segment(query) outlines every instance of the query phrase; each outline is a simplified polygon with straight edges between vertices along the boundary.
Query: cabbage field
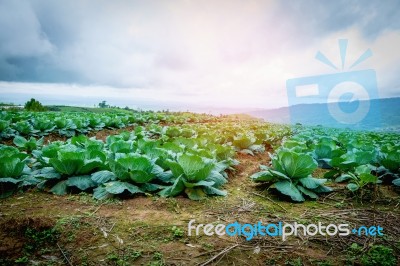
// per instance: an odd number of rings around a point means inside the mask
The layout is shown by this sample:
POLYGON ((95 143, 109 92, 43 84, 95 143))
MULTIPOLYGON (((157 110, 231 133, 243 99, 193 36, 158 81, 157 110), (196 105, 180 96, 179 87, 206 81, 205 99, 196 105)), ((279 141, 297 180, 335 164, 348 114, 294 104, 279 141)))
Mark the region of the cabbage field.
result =
MULTIPOLYGON (((242 116, 213 116, 204 114, 157 112, 113 112, 101 113, 79 112, 16 112, 2 111, 0 116, 0 196, 2 200, 0 208, 1 227, 11 222, 22 225, 23 236, 21 242, 28 242, 27 230, 39 219, 56 220, 51 228, 57 231, 58 242, 64 246, 50 252, 54 264, 85 264, 81 254, 90 254, 85 265, 129 265, 135 263, 147 265, 182 265, 195 253, 196 263, 225 264, 235 259, 254 261, 253 265, 281 265, 335 265, 364 263, 371 260, 368 256, 386 256, 394 261, 400 250, 399 233, 396 224, 399 218, 400 156, 400 139, 397 133, 378 133, 318 127, 308 127, 273 124, 242 116), (260 238, 247 242, 239 237, 235 240, 237 253, 225 250, 233 242, 212 239, 204 240, 205 236, 194 239, 186 236, 186 221, 189 217, 210 222, 217 220, 238 219, 253 223, 265 218, 286 220, 345 219, 350 223, 374 224, 386 222, 387 234, 382 238, 351 238, 334 240, 327 251, 320 239, 294 239, 292 244, 260 238), (73 232, 71 217, 75 217, 80 230, 97 231, 90 245, 95 245, 110 238, 103 220, 110 216, 115 224, 119 223, 117 241, 100 252, 80 246, 79 241, 66 241, 63 231, 73 232), (129 212, 119 215, 106 215, 119 204, 132 204, 138 213, 129 212), (184 258, 174 254, 167 256, 160 251, 165 243, 183 249, 184 258), (78 215, 71 209, 58 213, 67 201, 87 210, 92 215, 78 215), (33 203, 47 210, 40 213, 31 208, 33 203), (172 229, 172 236, 153 242, 159 235, 170 235, 172 229), (132 236, 132 227, 145 234, 132 236), (282 256, 282 250, 294 250, 290 255, 282 256), (120 235, 132 240, 130 244, 124 243, 120 235), (149 239, 144 236, 155 231, 157 235, 149 239), (23 222, 15 220, 21 217, 28 219, 23 222), (106 209, 102 215, 98 208, 106 209), (140 245, 135 241, 141 236, 140 245), (160 231, 158 227, 168 225, 160 231), (379 248, 385 251, 373 252, 379 248), (303 242, 296 246, 295 241, 303 242)), ((36 248, 28 252, 22 244, 11 252, 7 246, 0 249, 0 254, 5 263, 46 261, 36 248)), ((40 246, 47 246, 42 238, 40 246)), ((2 237, 10 237, 2 231, 2 237)), ((163 252, 172 252, 170 247, 163 252)))

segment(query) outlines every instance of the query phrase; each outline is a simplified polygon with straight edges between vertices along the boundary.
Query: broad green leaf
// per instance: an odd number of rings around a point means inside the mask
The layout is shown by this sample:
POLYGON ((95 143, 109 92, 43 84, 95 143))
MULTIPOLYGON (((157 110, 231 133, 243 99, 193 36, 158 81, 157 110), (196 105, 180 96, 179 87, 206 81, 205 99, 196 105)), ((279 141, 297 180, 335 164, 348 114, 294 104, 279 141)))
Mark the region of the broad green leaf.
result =
POLYGON ((125 168, 119 163, 113 160, 110 160, 109 162, 109 166, 112 171, 116 176, 118 178, 123 179, 127 179, 127 169, 125 168))
POLYGON ((332 154, 332 150, 330 146, 322 144, 320 144, 316 146, 314 152, 317 158, 321 159, 326 158, 331 158, 332 154))
POLYGON ((370 174, 372 170, 373 170, 376 168, 369 164, 365 164, 367 165, 362 165, 355 168, 355 172, 357 175, 366 174, 370 174))
POLYGON ((87 160, 85 161, 83 166, 76 172, 77 174, 84 175, 89 174, 98 169, 102 167, 105 164, 99 159, 94 159, 90 160, 87 160))
POLYGON ((98 184, 102 184, 107 182, 111 180, 115 180, 116 178, 115 174, 112 172, 105 170, 104 171, 100 171, 95 173, 91 175, 91 178, 94 182, 98 184))
POLYGON ((144 193, 138 187, 133 185, 126 182, 114 181, 110 181, 112 182, 105 183, 105 188, 108 193, 115 194, 120 194, 127 190, 132 194, 137 193, 144 193))
POLYGON ((334 180, 336 181, 334 182, 341 183, 339 182, 344 182, 344 181, 356 178, 357 177, 352 176, 354 175, 347 174, 343 174, 334 180))
POLYGON ((124 182, 116 181, 112 181, 104 184, 105 188, 105 189, 108 193, 115 194, 120 194, 124 192, 126 188, 125 184, 124 182))
POLYGON ((40 168, 39 173, 36 174, 35 177, 41 177, 47 179, 59 179, 61 177, 59 173, 52 167, 45 167, 41 169, 40 168))
POLYGON ((398 178, 394 180, 393 181, 392 183, 397 186, 400 186, 400 178, 398 178))
POLYGON ((160 196, 165 197, 177 196, 178 195, 184 191, 185 187, 184 183, 182 179, 182 176, 176 178, 173 185, 170 186, 165 188, 161 191, 159 193, 160 196))
POLYGON ((5 183, 9 182, 10 183, 16 184, 21 181, 19 180, 14 178, 8 177, 3 177, 5 178, 0 178, 0 183, 5 183))
POLYGON ((164 143, 161 147, 163 150, 169 151, 175 153, 182 153, 184 152, 184 148, 183 148, 177 144, 175 143, 168 142, 164 143))
POLYGON ((250 178, 254 180, 256 182, 267 182, 274 181, 278 178, 277 177, 273 175, 270 171, 260 171, 250 176, 250 178))
POLYGON ((20 187, 33 186, 39 184, 41 180, 38 179, 32 176, 27 175, 23 176, 20 180, 20 183, 17 185, 20 187))
POLYGON ((66 182, 68 181, 61 181, 59 182, 51 188, 50 192, 51 192, 57 195, 65 195, 67 192, 67 184, 66 182))
POLYGON ((296 201, 301 202, 305 200, 298 189, 297 189, 295 185, 288 181, 278 181, 280 182, 276 182, 273 186, 280 192, 285 195, 290 196, 292 200, 296 201))
POLYGON ((152 162, 147 158, 145 157, 128 157, 124 158, 121 158, 117 160, 125 169, 134 170, 138 170, 146 172, 150 172, 153 166, 152 162))
POLYGON ((212 163, 205 163, 201 157, 196 155, 193 155, 183 154, 177 160, 179 164, 182 168, 189 182, 190 181, 195 181, 195 182, 199 181, 204 180, 207 178, 214 166, 212 163))
POLYGON ((359 186, 357 184, 353 183, 349 183, 347 186, 348 189, 353 192, 359 189, 359 186))
POLYGON ((359 151, 355 153, 356 158, 356 162, 360 165, 367 164, 372 164, 376 159, 376 155, 375 150, 371 150, 373 151, 359 151))
POLYGON ((365 183, 377 183, 378 179, 379 178, 371 174, 367 173, 361 173, 359 177, 362 182, 365 183))
POLYGON ((212 186, 216 183, 212 182, 208 182, 203 180, 195 183, 185 182, 184 180, 184 184, 187 188, 191 188, 199 186, 212 186))
POLYGON ((0 178, 3 177, 19 177, 22 173, 24 169, 25 164, 24 163, 20 161, 17 154, 14 155, 10 157, 4 157, 0 159, 0 178))
POLYGON ((206 194, 211 195, 226 196, 227 194, 227 192, 223 190, 220 190, 214 187, 204 187, 203 190, 206 194))
POLYGON ((83 160, 67 159, 60 161, 59 159, 51 158, 49 161, 50 164, 60 173, 68 175, 72 175, 76 173, 82 168, 84 164, 83 160))
POLYGON ((323 185, 318 186, 317 188, 313 189, 313 192, 318 193, 329 193, 333 191, 331 188, 323 185))
POLYGON ((182 177, 178 177, 175 181, 173 185, 171 187, 170 196, 176 196, 180 194, 184 189, 185 188, 184 184, 183 179, 182 177))
POLYGON ((85 190, 91 187, 93 187, 97 184, 91 179, 91 176, 75 176, 68 178, 68 179, 66 183, 69 186, 75 186, 77 187, 81 190, 85 190))
POLYGON ((312 191, 299 185, 297 185, 298 190, 302 193, 313 199, 317 199, 318 197, 318 195, 312 191))
POLYGON ((214 168, 213 171, 220 172, 222 172, 229 168, 231 166, 231 162, 228 160, 223 160, 225 161, 220 161, 214 164, 214 168))
POLYGON ((399 168, 400 168, 399 164, 400 158, 399 161, 396 161, 387 159, 383 159, 381 162, 384 167, 390 171, 395 173, 398 172, 399 172, 399 168))
POLYGON ((232 144, 236 147, 240 149, 241 150, 249 148, 249 147, 255 143, 256 139, 254 136, 248 135, 242 134, 244 135, 241 135, 235 136, 232 144))
POLYGON ((156 176, 157 179, 165 183, 173 183, 175 179, 174 180, 174 176, 173 173, 169 170, 170 171, 166 171, 158 174, 156 176))
POLYGON ((27 142, 28 142, 27 139, 23 138, 25 137, 20 136, 16 136, 13 141, 14 144, 18 147, 24 147, 27 142))
POLYGON ((334 170, 330 170, 330 171, 325 173, 324 176, 324 178, 328 179, 332 179, 336 176, 340 174, 340 171, 333 169, 334 170))
POLYGON ((186 187, 185 192, 191 200, 200 200, 204 199, 207 195, 203 190, 203 188, 199 187, 195 187, 197 188, 187 188, 186 187))
POLYGON ((290 178, 283 173, 280 172, 275 170, 269 169, 268 171, 273 175, 279 179, 282 180, 290 180, 290 178))
POLYGON ((132 181, 136 183, 146 183, 152 180, 154 176, 144 171, 140 170, 134 170, 130 172, 129 171, 129 176, 132 181))
POLYGON ((314 189, 321 185, 322 185, 328 180, 324 179, 319 179, 311 177, 305 177, 307 178, 303 178, 299 179, 300 183, 306 188, 310 189, 314 189))
POLYGON ((109 148, 113 153, 127 153, 134 152, 133 146, 133 142, 131 141, 130 141, 119 140, 112 143, 109 148))
POLYGON ((213 187, 219 187, 228 182, 224 176, 220 173, 216 171, 211 171, 211 172, 208 177, 207 177, 205 181, 211 182, 215 182, 214 183, 213 187))
POLYGON ((79 148, 73 145, 68 145, 62 147, 64 148, 58 151, 58 159, 61 161, 74 160, 78 161, 82 161, 82 162, 86 159, 86 155, 84 151, 80 151, 79 148))
POLYGON ((144 192, 138 187, 134 185, 129 183, 125 183, 126 188, 131 194, 142 193, 144 192))
POLYGON ((385 157, 381 160, 381 164, 386 168, 391 171, 391 172, 396 173, 400 171, 400 154, 397 149, 392 151, 388 151, 383 157, 385 157))
POLYGON ((96 199, 101 200, 105 199, 110 198, 114 195, 112 194, 107 192, 107 191, 104 186, 99 186, 93 190, 93 197, 96 199))
POLYGON ((172 172, 175 177, 178 177, 184 174, 184 172, 182 168, 179 164, 179 163, 176 162, 171 160, 167 160, 166 163, 170 168, 172 172))
POLYGON ((147 183, 143 183, 145 184, 141 184, 139 188, 143 191, 146 191, 153 192, 161 189, 165 187, 163 186, 161 186, 157 184, 147 183))
POLYGON ((279 158, 281 166, 285 172, 287 176, 297 178, 301 178, 309 176, 317 167, 317 163, 313 159, 311 156, 304 154, 299 154, 292 152, 287 151, 283 151, 279 153, 279 158))

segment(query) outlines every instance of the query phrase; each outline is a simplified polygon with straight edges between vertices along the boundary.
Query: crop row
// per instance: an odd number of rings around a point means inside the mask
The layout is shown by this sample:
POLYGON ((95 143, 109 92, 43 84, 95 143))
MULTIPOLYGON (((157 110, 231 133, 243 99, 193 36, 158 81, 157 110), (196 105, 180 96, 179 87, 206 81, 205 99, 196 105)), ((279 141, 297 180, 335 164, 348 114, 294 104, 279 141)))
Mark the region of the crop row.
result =
POLYGON ((4 111, 0 113, 0 138, 11 138, 18 135, 25 136, 43 136, 51 133, 55 133, 61 136, 70 137, 81 134, 85 134, 91 131, 98 131, 107 128, 109 129, 124 128, 135 124, 142 125, 150 123, 155 124, 162 122, 180 124, 188 122, 204 122, 217 121, 219 118, 208 115, 195 115, 187 113, 175 113, 135 112, 130 113, 122 112, 100 113, 76 112, 43 112, 39 113, 22 111, 18 112, 8 112, 4 111))
POLYGON ((362 194, 364 189, 372 189, 378 184, 392 184, 400 187, 400 139, 398 134, 392 133, 383 133, 348 131, 319 127, 297 127, 293 137, 286 139, 272 156, 272 166, 261 166, 261 171, 252 175, 252 179, 257 182, 264 182, 269 183, 271 188, 275 188, 280 192, 295 201, 305 201, 304 197, 317 198, 319 193, 330 192, 330 188, 324 185, 328 181, 340 183, 346 182, 349 191, 362 194), (325 171, 324 179, 311 176, 318 167, 325 171))
MULTIPOLYGON (((253 155, 259 152, 264 152, 266 147, 272 148, 271 165, 261 165, 261 170, 250 177, 256 182, 263 182, 294 201, 303 201, 307 198, 317 199, 320 193, 327 193, 333 190, 326 184, 333 183, 344 183, 351 192, 362 194, 365 189, 374 189, 379 183, 400 186, 400 139, 399 134, 350 131, 329 128, 275 125, 256 121, 233 121, 207 115, 198 115, 186 113, 176 114, 148 113, 118 114, 65 113, 2 113, 4 120, 14 124, 27 123, 32 127, 35 121, 42 120, 57 122, 60 114, 67 120, 81 119, 87 121, 94 119, 112 119, 115 124, 122 120, 124 125, 135 125, 133 131, 109 136, 103 141, 81 135, 69 138, 66 142, 56 141, 43 146, 43 138, 25 137, 18 134, 12 139, 16 147, 0 145, 0 191, 4 197, 16 190, 35 186, 61 195, 74 191, 92 191, 95 198, 101 199, 120 194, 155 193, 165 197, 185 194, 192 199, 201 199, 208 195, 226 195, 223 186, 228 180, 227 171, 234 171, 234 166, 239 163, 234 159, 237 152, 253 155), (317 168, 324 173, 324 179, 314 176, 317 168), (162 126, 161 122, 173 122, 173 126, 162 126), (176 121, 187 122, 180 124, 176 121)), ((86 133, 87 131, 74 131, 78 133, 86 133)))
POLYGON ((82 135, 73 137, 66 142, 56 141, 44 146, 42 140, 32 137, 28 139, 20 136, 14 137, 14 143, 18 148, 2 145, 0 151, 0 181, 2 185, 2 197, 7 196, 18 189, 35 186, 60 195, 73 191, 93 191, 94 198, 101 199, 120 194, 155 193, 167 197, 183 194, 194 200, 202 199, 207 195, 227 195, 221 188, 228 180, 227 171, 233 168, 238 163, 234 158, 236 151, 251 154, 264 151, 265 144, 277 144, 283 136, 290 133, 287 127, 270 125, 259 123, 246 123, 246 128, 243 124, 233 123, 210 123, 178 126, 162 126, 154 124, 147 127, 137 126, 134 131, 108 136, 105 142, 82 135))

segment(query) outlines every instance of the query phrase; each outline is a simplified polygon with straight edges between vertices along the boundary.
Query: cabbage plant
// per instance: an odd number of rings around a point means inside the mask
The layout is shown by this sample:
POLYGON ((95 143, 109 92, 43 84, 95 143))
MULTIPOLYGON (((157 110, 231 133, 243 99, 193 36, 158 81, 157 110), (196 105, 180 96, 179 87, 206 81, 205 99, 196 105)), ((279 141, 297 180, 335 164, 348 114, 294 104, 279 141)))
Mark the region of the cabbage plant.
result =
POLYGON ((197 155, 183 154, 176 159, 178 160, 168 160, 167 163, 174 176, 173 184, 162 190, 159 194, 164 197, 176 196, 180 194, 185 193, 191 200, 200 200, 204 198, 208 195, 214 195, 225 196, 227 192, 219 189, 223 184, 227 182, 225 178, 216 170, 216 166, 212 160, 208 160, 197 155))
POLYGON ((256 182, 266 182, 271 183, 271 188, 274 188, 281 193, 290 197, 292 200, 300 202, 305 201, 304 196, 314 199, 318 198, 318 193, 328 192, 333 191, 328 187, 324 186, 324 184, 327 180, 312 177, 312 173, 317 167, 317 163, 310 155, 297 153, 286 149, 280 149, 272 159, 272 168, 264 166, 260 167, 264 170, 254 174, 250 177, 256 182))
POLYGON ((371 165, 367 164, 368 165, 363 165, 356 167, 354 173, 352 172, 347 173, 342 175, 334 180, 337 182, 349 181, 347 187, 350 191, 354 192, 360 190, 361 190, 365 187, 372 184, 372 185, 377 184, 382 182, 378 179, 378 177, 370 173, 376 168, 371 165))
POLYGON ((19 152, 17 148, 0 145, 0 198, 6 197, 10 195, 17 189, 19 185, 23 183, 27 176, 23 175, 28 173, 30 169, 26 165, 26 163, 29 158, 27 154, 19 152))
POLYGON ((73 145, 70 144, 58 147, 53 147, 53 149, 58 149, 56 157, 49 158, 48 161, 52 168, 46 167, 40 170, 35 176, 43 179, 43 182, 38 186, 42 188, 49 185, 53 185, 50 191, 59 195, 65 195, 68 191, 69 187, 75 187, 81 190, 86 190, 95 186, 97 184, 92 181, 90 174, 99 170, 103 170, 105 167, 106 155, 100 150, 81 149, 73 145))
POLYGON ((128 191, 129 194, 143 193, 147 191, 152 191, 159 190, 160 186, 156 184, 152 184, 151 182, 158 177, 164 177, 164 170, 147 157, 137 154, 118 154, 118 158, 109 161, 109 164, 111 171, 105 170, 93 174, 91 178, 99 187, 94 190, 94 197, 98 199, 102 199, 128 191))
POLYGON ((30 153, 34 150, 43 145, 44 140, 43 137, 37 140, 33 137, 30 137, 29 140, 21 136, 16 136, 13 141, 14 144, 21 150, 26 151, 29 153, 30 153))

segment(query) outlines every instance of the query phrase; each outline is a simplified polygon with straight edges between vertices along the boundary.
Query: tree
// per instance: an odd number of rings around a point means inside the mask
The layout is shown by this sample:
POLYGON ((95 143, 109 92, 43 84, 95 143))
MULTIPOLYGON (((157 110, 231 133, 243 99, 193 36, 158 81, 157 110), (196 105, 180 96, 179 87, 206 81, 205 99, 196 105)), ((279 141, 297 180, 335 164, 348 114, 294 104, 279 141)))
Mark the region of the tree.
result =
POLYGON ((99 108, 109 108, 109 105, 107 105, 105 100, 102 101, 102 102, 98 104, 99 108))
POLYGON ((48 109, 45 107, 38 101, 33 98, 30 101, 26 102, 24 108, 29 111, 45 111, 48 109))

